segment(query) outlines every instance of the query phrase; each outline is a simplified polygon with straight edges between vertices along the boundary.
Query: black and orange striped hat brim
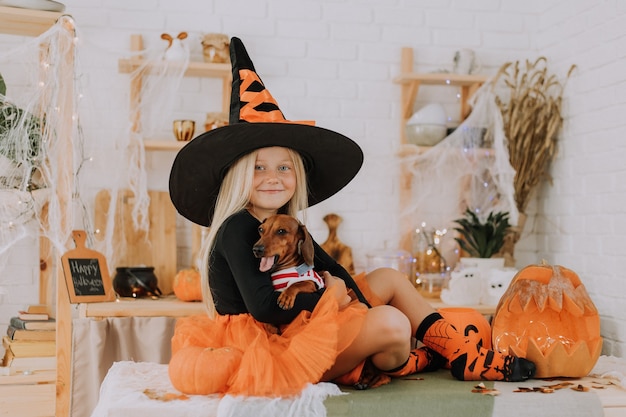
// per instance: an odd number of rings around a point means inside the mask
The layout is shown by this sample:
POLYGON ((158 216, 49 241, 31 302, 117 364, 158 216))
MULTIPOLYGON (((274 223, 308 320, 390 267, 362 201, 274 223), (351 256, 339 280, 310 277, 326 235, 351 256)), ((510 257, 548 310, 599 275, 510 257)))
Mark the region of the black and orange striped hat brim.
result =
POLYGON ((259 148, 277 146, 291 148, 301 155, 306 165, 309 194, 309 207, 332 196, 348 184, 362 167, 363 153, 356 143, 342 134, 315 126, 310 122, 298 122, 286 120, 278 105, 257 74, 245 48, 239 38, 231 38, 230 51, 233 76, 229 125, 205 132, 192 140, 179 151, 173 163, 169 181, 170 194, 173 204, 181 215, 199 225, 210 226, 219 190, 226 171, 237 159, 259 148))

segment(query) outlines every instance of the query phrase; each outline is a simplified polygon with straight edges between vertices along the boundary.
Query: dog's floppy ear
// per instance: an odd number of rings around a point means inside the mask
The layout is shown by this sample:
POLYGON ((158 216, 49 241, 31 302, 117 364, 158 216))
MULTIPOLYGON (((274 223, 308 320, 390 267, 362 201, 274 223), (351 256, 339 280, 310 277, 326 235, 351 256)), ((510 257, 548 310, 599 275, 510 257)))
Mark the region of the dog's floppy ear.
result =
POLYGON ((314 248, 313 241, 306 228, 304 225, 300 224, 299 229, 303 236, 303 240, 300 240, 298 243, 299 250, 303 257, 306 264, 310 266, 314 266, 314 248))

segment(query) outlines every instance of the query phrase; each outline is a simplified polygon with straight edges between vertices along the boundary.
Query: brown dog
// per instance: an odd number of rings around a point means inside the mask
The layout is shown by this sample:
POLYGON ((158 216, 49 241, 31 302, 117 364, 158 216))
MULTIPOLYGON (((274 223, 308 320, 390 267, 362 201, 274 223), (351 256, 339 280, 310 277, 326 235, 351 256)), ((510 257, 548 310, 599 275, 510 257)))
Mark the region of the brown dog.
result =
POLYGON ((265 219, 259 227, 260 238, 253 247, 253 252, 256 257, 261 259, 260 266, 261 271, 271 271, 274 288, 281 293, 277 301, 280 307, 286 310, 292 308, 297 294, 302 292, 309 293, 314 292, 319 288, 325 287, 323 279, 312 269, 313 265, 314 251, 313 242, 305 226, 292 216, 282 214, 278 214, 265 219))

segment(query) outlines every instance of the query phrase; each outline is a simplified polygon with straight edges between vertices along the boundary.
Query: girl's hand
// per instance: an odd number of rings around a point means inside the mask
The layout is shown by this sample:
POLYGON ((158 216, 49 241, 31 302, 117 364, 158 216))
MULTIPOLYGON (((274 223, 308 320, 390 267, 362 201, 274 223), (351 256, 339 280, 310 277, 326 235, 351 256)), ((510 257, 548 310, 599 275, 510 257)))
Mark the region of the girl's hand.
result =
POLYGON ((334 294, 336 296, 338 304, 340 309, 344 307, 351 302, 351 298, 348 294, 345 282, 341 279, 337 277, 333 276, 328 272, 324 271, 322 275, 325 282, 325 286, 329 289, 333 288, 334 294))

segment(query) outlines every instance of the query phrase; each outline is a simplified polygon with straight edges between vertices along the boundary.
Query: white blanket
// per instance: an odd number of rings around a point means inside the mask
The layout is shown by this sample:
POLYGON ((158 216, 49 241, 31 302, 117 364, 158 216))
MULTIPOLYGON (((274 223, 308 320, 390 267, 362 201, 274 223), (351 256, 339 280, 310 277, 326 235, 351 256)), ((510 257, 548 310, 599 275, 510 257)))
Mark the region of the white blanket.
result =
POLYGON ((613 356, 601 356, 590 373, 590 377, 599 377, 609 379, 616 385, 626 390, 626 360, 622 358, 618 358, 613 356))
POLYGON ((153 417, 273 417, 277 416, 326 417, 324 401, 330 395, 344 395, 337 386, 331 383, 320 383, 307 386, 300 396, 288 399, 272 399, 255 397, 209 396, 181 396, 171 385, 167 371, 167 365, 153 363, 124 361, 114 363, 107 374, 101 386, 99 402, 90 417, 138 417, 137 411, 141 409, 141 415, 153 417))
MULTIPOLYGON (((324 417, 328 414, 323 401, 329 396, 346 395, 333 383, 320 383, 308 386, 299 396, 287 399, 259 397, 205 396, 184 396, 174 389, 170 382, 166 365, 148 362, 123 361, 114 363, 107 374, 101 386, 99 401, 90 417, 138 417, 138 409, 144 415, 152 417, 273 417, 277 416, 294 417, 324 417)), ((553 410, 559 410, 570 416, 593 417, 602 416, 602 406, 597 396, 584 396, 571 390, 561 390, 558 395, 550 396, 514 393, 517 387, 524 386, 532 387, 541 385, 539 380, 532 380, 522 383, 497 383, 493 386, 502 393, 495 399, 493 415, 501 417, 518 417, 520 409, 524 409, 527 415, 556 415, 553 410)), ((618 391, 626 390, 626 360, 620 358, 601 356, 585 382, 590 382, 591 377, 609 378, 619 387, 618 391)), ((619 402, 626 404, 626 399, 618 392, 619 402)), ((603 394, 609 394, 608 390, 597 391, 603 394)))

